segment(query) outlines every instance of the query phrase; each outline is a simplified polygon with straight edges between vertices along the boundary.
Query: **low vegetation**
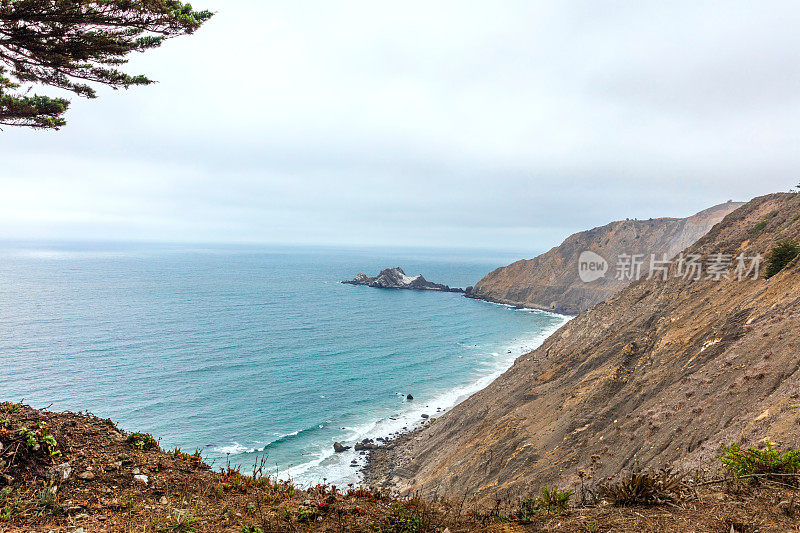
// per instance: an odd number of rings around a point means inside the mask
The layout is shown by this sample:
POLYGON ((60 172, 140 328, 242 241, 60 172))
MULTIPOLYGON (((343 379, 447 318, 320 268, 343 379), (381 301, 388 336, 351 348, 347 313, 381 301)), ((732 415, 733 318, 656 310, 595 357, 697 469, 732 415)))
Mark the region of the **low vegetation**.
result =
POLYGON ((529 524, 556 516, 566 516, 570 509, 570 499, 575 490, 563 490, 556 487, 552 488, 544 485, 539 496, 522 498, 516 506, 512 506, 510 512, 503 511, 510 506, 501 499, 496 500, 495 507, 488 513, 478 513, 483 524, 511 522, 521 524, 529 524))
POLYGON ((0 412, 5 413, 15 413, 20 410, 22 406, 22 402, 17 403, 7 402, 2 402, 0 405, 0 412))
POLYGON ((768 442, 761 448, 744 449, 734 444, 720 451, 721 464, 742 482, 721 501, 718 495, 727 485, 709 488, 688 483, 670 470, 637 470, 605 484, 599 489, 605 503, 594 498, 573 500, 573 490, 550 486, 528 497, 501 496, 494 510, 476 509, 463 502, 401 498, 377 488, 351 486, 340 488, 323 483, 305 490, 265 474, 267 458, 262 458, 248 476, 230 464, 215 472, 203 463, 198 450, 193 455, 179 450, 161 451, 155 438, 145 433, 125 434, 105 420, 87 415, 49 413, 14 404, 2 416, 5 425, 0 431, 0 530, 23 531, 73 530, 141 531, 149 533, 234 532, 243 533, 349 531, 364 533, 420 533, 504 531, 526 528, 534 530, 584 531, 681 530, 688 523, 704 524, 705 530, 730 530, 730 523, 742 523, 742 517, 755 517, 751 523, 768 524, 762 530, 786 530, 793 519, 794 504, 777 508, 774 502, 793 502, 799 488, 789 486, 787 475, 800 471, 800 453, 768 442), (720 522, 720 517, 736 515, 736 521, 720 522), (696 490, 706 491, 701 498, 694 498, 696 490), (748 475, 764 483, 745 481, 748 475))
POLYGON ((515 515, 516 520, 522 523, 528 523, 533 521, 533 519, 542 513, 551 514, 566 514, 569 508, 569 502, 574 490, 561 490, 557 488, 549 489, 546 485, 542 490, 541 495, 533 499, 526 499, 522 500, 519 511, 515 515))
POLYGON ((58 514, 63 512, 63 506, 59 503, 57 493, 57 487, 50 485, 45 488, 40 494, 39 498, 42 509, 39 513, 58 514))
POLYGON ((6 487, 0 490, 0 523, 5 523, 9 522, 18 516, 25 507, 23 503, 19 498, 14 496, 12 487, 6 487))
POLYGON ((617 506, 646 505, 657 505, 680 501, 686 495, 688 487, 684 482, 682 477, 669 468, 665 468, 658 470, 636 468, 628 474, 617 480, 607 482, 599 486, 599 494, 611 504, 617 506))
POLYGON ((128 436, 127 441, 133 447, 141 451, 146 451, 153 450, 158 448, 158 443, 152 435, 145 433, 140 433, 133 433, 128 436))
POLYGON ((754 227, 748 232, 751 234, 756 234, 760 233, 766 229, 767 225, 767 221, 761 221, 754 225, 754 227))
POLYGON ((159 533, 191 533, 197 531, 197 527, 198 519, 183 511, 175 510, 172 515, 168 523, 159 528, 159 533))
POLYGON ((769 278, 777 274, 783 269, 800 254, 800 244, 794 241, 786 241, 779 244, 771 250, 767 257, 767 267, 765 273, 765 278, 769 278))
POLYGON ((375 533, 418 533, 422 531, 424 523, 421 517, 411 512, 404 505, 397 505, 392 507, 387 515, 387 524, 384 526, 374 526, 375 533))
POLYGON ((190 454, 182 451, 179 447, 174 448, 174 449, 167 452, 166 453, 175 457, 183 460, 187 462, 198 464, 202 462, 201 450, 197 449, 194 453, 190 454))
POLYGON ((781 445, 765 440, 763 448, 751 447, 744 449, 737 443, 722 447, 719 456, 721 463, 735 478, 752 482, 757 482, 764 479, 772 479, 788 484, 797 485, 800 468, 800 450, 791 449, 781 452, 781 445))
POLYGON ((776 210, 771 212, 749 230, 749 234, 753 235, 759 234, 767 228, 769 221, 776 217, 780 212, 776 210))

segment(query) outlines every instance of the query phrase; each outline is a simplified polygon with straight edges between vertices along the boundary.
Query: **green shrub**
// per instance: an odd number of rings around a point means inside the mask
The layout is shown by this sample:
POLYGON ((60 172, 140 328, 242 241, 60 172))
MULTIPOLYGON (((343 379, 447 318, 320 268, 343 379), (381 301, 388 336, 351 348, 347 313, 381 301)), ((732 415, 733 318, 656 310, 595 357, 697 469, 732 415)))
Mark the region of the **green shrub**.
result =
POLYGON ((793 241, 786 241, 779 244, 768 254, 767 261, 767 268, 765 274, 765 278, 770 278, 779 272, 800 253, 800 244, 793 241))
POLYGON ((191 463, 200 463, 202 460, 201 451, 197 448, 193 454, 190 454, 182 451, 178 446, 172 450, 166 452, 167 454, 191 463))
POLYGON ((35 447, 38 443, 38 439, 37 434, 33 431, 29 430, 23 426, 18 430, 18 434, 29 448, 35 447))
POLYGON ((130 445, 142 451, 146 451, 158 448, 158 444, 151 434, 144 433, 140 433, 136 432, 128 436, 127 441, 130 445))
POLYGON ((550 489, 546 486, 542 489, 541 496, 531 499, 526 499, 521 502, 519 510, 515 515, 516 520, 523 523, 529 523, 538 514, 544 512, 548 513, 563 514, 567 512, 569 505, 569 501, 574 491, 572 490, 561 491, 557 488, 550 489))
POLYGON ((409 514, 407 509, 402 506, 398 506, 392 508, 387 515, 389 526, 381 531, 385 533, 419 533, 423 527, 422 518, 409 514))
POLYGON ((57 456, 62 454, 58 448, 58 444, 56 440, 53 436, 48 434, 41 438, 40 443, 44 444, 50 456, 57 456))
MULTIPOLYGON (((43 449, 51 456, 61 455, 61 452, 58 448, 58 444, 55 438, 49 434, 41 435, 41 430, 29 430, 27 427, 23 426, 16 430, 19 439, 22 443, 35 451, 43 449)), ((0 428, 7 429, 9 424, 7 420, 0 420, 0 428)))
POLYGON ((22 406, 22 402, 17 403, 7 402, 2 402, 0 405, 0 412, 13 413, 19 412, 22 406))
POLYGON ((638 468, 618 481, 610 481, 599 486, 600 495, 612 504, 617 506, 638 505, 656 505, 668 502, 674 502, 682 499, 687 489, 681 477, 668 468, 657 470, 642 470, 638 468))
POLYGON ((756 234, 762 232, 767 226, 767 222, 765 221, 761 221, 756 224, 749 232, 751 234, 756 234))
POLYGON ((723 466, 735 476, 739 478, 750 476, 753 480, 756 477, 777 478, 786 483, 797 483, 791 478, 786 478, 786 474, 800 474, 800 450, 789 449, 782 454, 780 450, 781 445, 766 441, 764 450, 753 447, 743 450, 738 443, 734 443, 729 446, 723 446, 718 456, 723 466))
POLYGON ((256 526, 242 526, 241 533, 264 533, 261 529, 256 526))
POLYGON ((310 508, 312 509, 299 509, 297 517, 299 522, 310 522, 316 520, 317 516, 320 516, 320 513, 316 509, 310 508))

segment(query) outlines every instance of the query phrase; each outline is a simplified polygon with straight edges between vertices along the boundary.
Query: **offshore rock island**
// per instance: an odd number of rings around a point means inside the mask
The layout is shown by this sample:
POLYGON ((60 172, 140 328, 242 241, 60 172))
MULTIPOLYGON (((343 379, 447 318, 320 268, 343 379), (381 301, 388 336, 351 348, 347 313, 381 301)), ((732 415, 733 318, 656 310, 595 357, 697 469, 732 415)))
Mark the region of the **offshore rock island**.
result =
MULTIPOLYGON (((800 328, 800 193, 781 193, 759 197, 727 213, 699 239, 691 232, 660 232, 671 244, 679 233, 691 241, 684 253, 705 257, 763 254, 767 263, 764 274, 745 279, 678 276, 674 266, 669 277, 630 282, 568 322, 533 351, 523 355, 495 381, 447 411, 421 415, 422 425, 384 436, 334 444, 333 454, 352 450, 367 460, 362 484, 341 490, 326 483, 297 487, 266 472, 266 458, 255 459, 251 477, 229 464, 214 471, 199 451, 161 450, 157 436, 122 431, 109 420, 86 414, 58 413, 0 400, 0 532, 187 531, 236 533, 362 531, 437 533, 635 531, 795 531, 797 524, 796 500, 800 473, 800 366, 797 355, 797 333, 800 328)), ((378 287, 472 293, 407 276, 399 267, 370 278, 363 274, 345 283, 378 287)), ((501 279, 533 288, 547 284, 532 267, 533 279, 513 270, 501 279)), ((640 232, 641 238, 664 248, 661 238, 640 232)), ((608 234, 601 241, 608 249, 616 241, 608 234)))
POLYGON ((447 285, 434 283, 426 280, 421 274, 413 277, 406 275, 401 267, 383 269, 376 277, 370 277, 363 273, 358 273, 354 279, 342 281, 341 283, 355 285, 362 285, 377 288, 403 289, 410 290, 419 290, 464 293, 464 289, 458 288, 452 288, 447 285))

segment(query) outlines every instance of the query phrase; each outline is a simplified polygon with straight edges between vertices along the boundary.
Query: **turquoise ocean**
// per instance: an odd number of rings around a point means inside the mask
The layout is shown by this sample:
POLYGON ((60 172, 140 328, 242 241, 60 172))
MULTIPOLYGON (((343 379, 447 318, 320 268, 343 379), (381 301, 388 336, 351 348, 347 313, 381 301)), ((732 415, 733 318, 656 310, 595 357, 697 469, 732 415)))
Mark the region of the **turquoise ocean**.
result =
POLYGON ((47 244, 7 243, 0 245, 0 400, 23 400, 34 407, 89 412, 115 421, 124 430, 149 432, 159 437, 163 448, 199 449, 215 468, 231 463, 247 470, 263 456, 272 473, 300 484, 359 482, 359 471, 349 463, 365 459, 353 451, 334 455, 332 445, 336 440, 349 445, 364 438, 384 437, 419 425, 422 413, 435 417, 487 384, 566 321, 566 317, 468 299, 459 294, 378 289, 340 284, 360 271, 374 276, 381 268, 401 266, 409 276, 421 273, 429 280, 457 287, 472 285, 492 269, 518 259, 520 254, 451 250, 301 248, 296 247, 117 244, 47 244))

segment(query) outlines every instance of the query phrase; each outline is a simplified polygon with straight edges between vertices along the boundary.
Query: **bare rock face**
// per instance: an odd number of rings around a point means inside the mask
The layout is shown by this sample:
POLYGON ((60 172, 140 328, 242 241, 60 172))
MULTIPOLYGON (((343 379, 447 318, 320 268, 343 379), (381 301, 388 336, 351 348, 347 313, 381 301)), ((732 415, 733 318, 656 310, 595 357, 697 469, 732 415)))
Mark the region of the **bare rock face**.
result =
POLYGON ((564 314, 575 315, 600 302, 605 301, 629 284, 629 280, 618 280, 612 270, 603 277, 588 284, 581 280, 578 273, 579 259, 584 251, 594 252, 611 263, 621 254, 645 254, 642 272, 648 273, 651 253, 658 258, 665 256, 670 259, 702 237, 727 215, 744 204, 730 201, 684 219, 665 218, 646 220, 632 220, 613 222, 605 226, 572 235, 559 246, 533 259, 518 261, 508 266, 496 269, 477 283, 467 296, 485 300, 546 310, 564 314))
POLYGON ((342 453, 350 449, 350 448, 351 447, 342 445, 340 442, 334 442, 333 446, 335 454, 336 453, 342 453))
POLYGON ((421 275, 411 277, 406 275, 400 267, 383 269, 376 277, 370 277, 363 273, 358 273, 353 280, 342 281, 342 283, 356 285, 363 285, 378 288, 407 289, 410 290, 426 290, 446 292, 465 292, 461 288, 452 288, 446 285, 433 283, 428 281, 421 275))
MULTIPOLYGON (((796 407, 800 399, 800 366, 798 359, 800 323, 800 258, 796 258, 774 277, 738 280, 732 271, 729 279, 686 279, 672 265, 668 279, 639 280, 570 321, 536 350, 517 359, 513 367, 488 386, 419 431, 373 452, 365 482, 432 496, 461 498, 466 494, 478 504, 491 505, 495 495, 513 496, 537 493, 543 485, 572 488, 583 482, 591 485, 630 469, 636 462, 645 468, 671 465, 686 471, 719 465, 715 457, 720 445, 737 441, 747 446, 767 439, 800 448, 800 426, 796 407)), ((687 251, 710 259, 719 253, 729 255, 735 268, 738 254, 766 254, 780 242, 800 240, 800 194, 778 194, 757 198, 729 215, 687 251)))

